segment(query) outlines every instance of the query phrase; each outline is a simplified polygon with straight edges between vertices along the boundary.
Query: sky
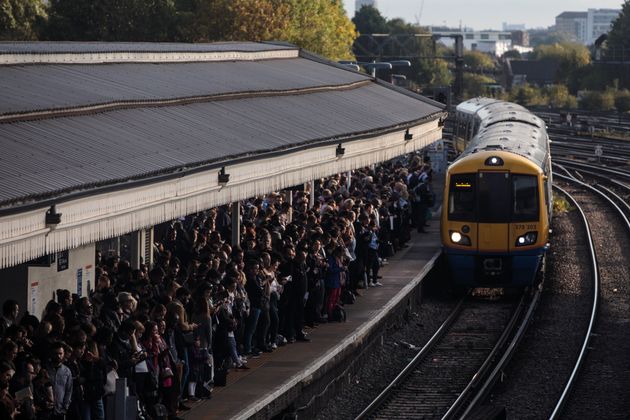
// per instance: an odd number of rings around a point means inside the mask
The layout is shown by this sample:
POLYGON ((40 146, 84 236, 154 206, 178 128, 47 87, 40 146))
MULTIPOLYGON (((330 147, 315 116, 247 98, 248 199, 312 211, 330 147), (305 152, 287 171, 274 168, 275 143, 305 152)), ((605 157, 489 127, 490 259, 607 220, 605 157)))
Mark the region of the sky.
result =
MULTIPOLYGON (((525 24, 527 29, 549 27, 555 23, 555 17, 564 11, 585 11, 590 8, 605 8, 620 9, 624 0, 527 0, 523 1, 499 0, 377 0, 378 8, 382 15, 388 19, 395 18, 402 18, 409 23, 416 23, 420 21, 421 26, 428 26, 432 25, 441 26, 459 27, 460 25, 478 30, 489 29, 502 29, 502 22, 513 24, 525 24)), ((355 0, 343 0, 346 11, 351 18, 355 15, 355 0)))

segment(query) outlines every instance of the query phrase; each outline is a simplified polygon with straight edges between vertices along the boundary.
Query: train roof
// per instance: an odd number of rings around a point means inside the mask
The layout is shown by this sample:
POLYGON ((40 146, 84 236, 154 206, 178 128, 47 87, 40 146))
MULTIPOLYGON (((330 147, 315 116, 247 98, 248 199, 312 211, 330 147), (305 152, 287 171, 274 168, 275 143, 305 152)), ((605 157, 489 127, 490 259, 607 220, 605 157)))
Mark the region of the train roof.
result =
POLYGON ((487 119, 495 115, 500 114, 507 112, 514 112, 519 111, 529 113, 527 109, 520 105, 513 103, 501 101, 496 102, 492 102, 481 108, 477 111, 476 116, 483 122, 487 119))
POLYGON ((461 103, 456 107, 456 112, 459 112, 467 114, 475 114, 481 109, 493 103, 502 102, 498 100, 493 98, 477 97, 461 103))
POLYGON ((475 136, 458 160, 472 155, 480 151, 497 150, 511 152, 524 157, 540 167, 544 169, 547 156, 549 152, 549 146, 547 133, 544 127, 537 127, 529 124, 516 121, 502 122, 489 126, 475 136))
POLYGON ((514 110, 504 110, 500 112, 494 112, 482 121, 480 128, 482 130, 487 127, 502 122, 507 122, 509 121, 526 123, 539 128, 545 128, 546 126, 545 122, 541 119, 528 111, 514 110))

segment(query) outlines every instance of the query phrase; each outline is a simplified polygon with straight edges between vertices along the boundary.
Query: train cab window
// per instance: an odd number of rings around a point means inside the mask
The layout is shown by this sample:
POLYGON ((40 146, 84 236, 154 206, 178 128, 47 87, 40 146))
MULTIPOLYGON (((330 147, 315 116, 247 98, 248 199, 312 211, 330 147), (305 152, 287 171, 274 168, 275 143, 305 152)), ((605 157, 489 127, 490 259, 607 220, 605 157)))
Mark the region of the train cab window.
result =
POLYGON ((475 221, 475 174, 456 174, 452 175, 450 180, 448 208, 448 219, 460 221, 475 221))
POLYGON ((507 172, 479 172, 477 187, 477 195, 479 222, 484 223, 505 223, 509 222, 510 218, 511 187, 509 173, 507 172))
POLYGON ((512 177, 514 199, 513 206, 513 221, 537 221, 539 218, 539 199, 537 177, 530 175, 517 175, 515 173, 512 177))

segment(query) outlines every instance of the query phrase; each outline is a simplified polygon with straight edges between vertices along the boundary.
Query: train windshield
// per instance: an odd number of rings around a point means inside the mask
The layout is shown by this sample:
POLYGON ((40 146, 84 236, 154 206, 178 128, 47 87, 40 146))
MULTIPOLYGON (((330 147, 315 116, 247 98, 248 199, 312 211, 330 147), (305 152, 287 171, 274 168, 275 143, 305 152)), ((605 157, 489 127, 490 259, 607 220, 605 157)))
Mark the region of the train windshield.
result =
POLYGON ((514 195, 513 208, 513 221, 519 221, 523 222, 530 221, 537 221, 539 217, 539 208, 538 189, 537 178, 532 175, 518 175, 514 174, 512 177, 514 195))
POLYGON ((528 175, 511 174, 507 172, 481 172, 465 174, 455 174, 450 178, 448 220, 475 221, 483 223, 503 223, 533 221, 537 221, 539 217, 538 185, 536 176, 528 175))
POLYGON ((449 220, 471 221, 475 221, 475 174, 456 174, 451 177, 449 196, 449 220))
POLYGON ((478 209, 478 221, 482 223, 504 223, 509 222, 510 214, 510 195, 511 190, 509 172, 479 172, 478 177, 477 199, 478 209))

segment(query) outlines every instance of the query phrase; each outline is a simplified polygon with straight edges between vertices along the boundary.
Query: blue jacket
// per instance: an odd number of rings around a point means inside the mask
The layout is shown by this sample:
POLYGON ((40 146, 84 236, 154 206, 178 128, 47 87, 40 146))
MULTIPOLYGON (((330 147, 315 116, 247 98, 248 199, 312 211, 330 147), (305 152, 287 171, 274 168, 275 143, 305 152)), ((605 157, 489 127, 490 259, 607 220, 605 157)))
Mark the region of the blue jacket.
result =
POLYGON ((337 259, 331 255, 327 260, 329 266, 326 272, 325 281, 325 286, 332 289, 341 287, 341 273, 345 271, 345 268, 337 263, 337 259))
POLYGON ((61 364, 59 368, 51 367, 47 369, 51 383, 52 383, 55 402, 54 403, 54 414, 65 414, 70 406, 73 386, 73 382, 71 370, 65 365, 61 364))

